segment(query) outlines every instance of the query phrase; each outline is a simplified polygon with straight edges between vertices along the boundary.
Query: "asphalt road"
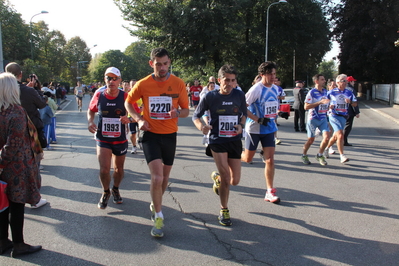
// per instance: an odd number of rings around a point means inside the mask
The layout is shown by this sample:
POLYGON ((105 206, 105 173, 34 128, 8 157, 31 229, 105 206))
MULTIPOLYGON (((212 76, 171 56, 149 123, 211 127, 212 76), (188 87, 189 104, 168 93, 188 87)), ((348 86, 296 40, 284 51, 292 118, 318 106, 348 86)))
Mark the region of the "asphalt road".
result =
MULTIPOLYGON (((200 132, 195 129, 190 118, 179 119, 178 147, 169 186, 164 196, 165 238, 155 239, 150 236, 151 223, 150 216, 149 172, 141 150, 135 155, 128 154, 125 163, 125 177, 120 188, 124 203, 118 206, 110 201, 107 209, 101 210, 96 207, 101 194, 94 139, 87 129, 86 114, 78 112, 75 101, 64 103, 64 109, 57 113, 57 141, 53 150, 45 152, 42 174, 43 184, 41 191, 48 204, 38 209, 25 208, 25 241, 30 244, 41 244, 44 248, 40 252, 15 259, 9 258, 9 251, 0 257, 0 265, 225 265, 399 265, 399 185, 398 180, 399 126, 371 109, 363 108, 360 119, 356 119, 349 141, 355 146, 344 149, 351 162, 344 165, 340 163, 338 155, 332 155, 324 168, 314 159, 320 139, 316 139, 308 154, 312 165, 303 165, 300 158, 307 135, 293 131, 293 116, 288 120, 279 119, 282 144, 277 146, 275 184, 282 202, 276 205, 263 201, 265 190, 264 165, 257 155, 253 164, 242 164, 242 176, 240 185, 231 188, 229 205, 233 227, 224 227, 218 224, 219 199, 212 191, 211 172, 215 170, 214 162, 204 154, 200 132)), ((84 109, 88 106, 89 97, 84 97, 84 109)))

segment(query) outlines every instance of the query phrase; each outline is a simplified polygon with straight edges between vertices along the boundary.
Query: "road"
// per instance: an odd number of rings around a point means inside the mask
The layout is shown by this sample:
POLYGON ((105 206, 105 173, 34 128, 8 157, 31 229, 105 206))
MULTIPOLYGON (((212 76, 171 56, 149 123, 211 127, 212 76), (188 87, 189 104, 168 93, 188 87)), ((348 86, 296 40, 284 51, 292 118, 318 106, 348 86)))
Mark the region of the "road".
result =
MULTIPOLYGON (((25 241, 30 244, 41 244, 44 250, 18 259, 9 258, 9 252, 0 257, 0 265, 217 265, 398 265, 399 257, 399 185, 398 181, 399 125, 371 109, 362 107, 361 118, 355 120, 350 140, 354 147, 346 147, 345 152, 351 161, 344 165, 339 162, 339 155, 332 155, 325 167, 318 164, 314 158, 320 139, 309 150, 312 165, 303 165, 300 157, 306 134, 293 132, 293 116, 287 120, 279 119, 282 144, 277 146, 275 184, 282 202, 277 205, 263 201, 265 191, 264 166, 259 157, 255 157, 253 164, 242 164, 242 177, 239 185, 231 188, 229 205, 233 227, 224 227, 218 224, 219 200, 212 190, 211 172, 215 170, 214 162, 204 154, 200 132, 192 125, 191 118, 179 119, 178 147, 169 186, 164 196, 165 238, 155 239, 150 236, 151 224, 149 206, 149 172, 142 153, 127 155, 125 165, 125 177, 120 188, 124 203, 117 206, 110 201, 108 208, 102 211, 96 207, 101 194, 94 139, 87 129, 86 114, 78 112, 74 101, 64 103, 63 111, 57 112, 57 132, 58 144, 53 145, 54 149, 45 153, 45 158, 42 162, 42 196, 50 202, 40 209, 25 208, 25 241)), ((85 96, 84 109, 88 106, 89 97, 85 96)))

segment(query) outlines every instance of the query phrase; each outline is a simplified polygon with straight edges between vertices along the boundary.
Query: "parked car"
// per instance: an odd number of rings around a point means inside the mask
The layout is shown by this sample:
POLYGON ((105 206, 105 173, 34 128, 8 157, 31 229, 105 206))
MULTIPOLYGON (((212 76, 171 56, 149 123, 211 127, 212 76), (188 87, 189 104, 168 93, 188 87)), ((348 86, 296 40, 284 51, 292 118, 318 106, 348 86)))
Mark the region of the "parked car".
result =
POLYGON ((294 99, 293 90, 294 89, 290 88, 288 89, 284 89, 284 91, 286 95, 284 100, 282 100, 282 104, 288 104, 290 105, 290 109, 293 110, 294 99))

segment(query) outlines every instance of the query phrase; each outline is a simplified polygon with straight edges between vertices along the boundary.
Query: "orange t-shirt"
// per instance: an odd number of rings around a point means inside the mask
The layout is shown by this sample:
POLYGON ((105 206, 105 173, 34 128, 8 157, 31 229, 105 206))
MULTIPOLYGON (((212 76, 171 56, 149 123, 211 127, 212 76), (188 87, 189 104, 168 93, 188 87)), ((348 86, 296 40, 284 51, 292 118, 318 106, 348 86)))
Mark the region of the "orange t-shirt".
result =
POLYGON ((174 75, 170 74, 169 78, 166 81, 162 82, 155 81, 151 74, 150 75, 138 81, 129 93, 126 101, 132 104, 141 98, 143 102, 143 119, 149 123, 150 130, 148 131, 158 134, 169 134, 177 132, 178 128, 177 124, 178 122, 178 118, 170 118, 168 113, 173 107, 177 109, 179 108, 188 109, 189 102, 184 81, 174 75))

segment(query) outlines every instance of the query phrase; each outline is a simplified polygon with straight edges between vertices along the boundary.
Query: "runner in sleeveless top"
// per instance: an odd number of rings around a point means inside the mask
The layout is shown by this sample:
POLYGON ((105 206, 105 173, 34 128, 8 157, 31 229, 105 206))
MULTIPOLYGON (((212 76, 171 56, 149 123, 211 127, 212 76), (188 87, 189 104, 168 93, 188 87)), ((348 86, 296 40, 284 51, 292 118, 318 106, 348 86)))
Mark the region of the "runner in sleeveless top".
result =
POLYGON ((78 109, 81 113, 82 109, 82 99, 84 95, 84 87, 83 89, 82 84, 80 80, 79 82, 78 80, 77 85, 74 89, 74 92, 78 106, 78 109))
POLYGON ((228 206, 229 191, 230 185, 238 185, 241 175, 241 160, 242 144, 241 139, 247 112, 244 92, 233 88, 236 86, 237 73, 233 66, 225 65, 220 68, 218 75, 218 79, 221 89, 208 92, 201 100, 192 118, 195 125, 205 136, 210 131, 209 144, 207 147, 206 154, 214 158, 218 171, 211 174, 213 182, 213 190, 220 197, 221 208, 220 213, 218 218, 221 225, 228 226, 232 226, 228 206), (201 122, 201 118, 208 109, 210 116, 210 123, 201 122))
POLYGON ((178 117, 187 117, 189 113, 189 102, 184 81, 177 77, 169 73, 169 67, 171 63, 167 50, 163 48, 157 48, 151 51, 151 57, 149 63, 154 71, 152 74, 138 81, 128 95, 125 105, 128 112, 134 120, 138 122, 139 130, 144 131, 142 142, 143 151, 151 174, 151 182, 150 191, 152 199, 150 206, 152 214, 151 218, 154 222, 154 226, 151 231, 151 235, 155 237, 163 237, 163 233, 164 217, 162 211, 162 198, 167 186, 175 155, 178 125, 178 117), (143 118, 135 109, 132 105, 140 99, 143 101, 143 118))
POLYGON ((126 138, 126 124, 130 122, 124 104, 127 94, 123 91, 119 90, 118 87, 121 81, 121 75, 119 70, 114 67, 110 67, 105 72, 105 78, 106 88, 103 90, 97 90, 93 96, 90 103, 87 115, 88 119, 88 129, 91 133, 95 133, 95 137, 97 142, 97 155, 100 167, 100 173, 99 177, 103 190, 102 196, 97 207, 104 210, 107 206, 109 198, 112 192, 114 204, 121 204, 123 201, 119 192, 119 187, 124 175, 124 164, 128 146, 128 142, 126 138), (111 175, 110 177, 111 159, 114 166, 113 181, 113 189, 110 192, 111 175), (97 126, 94 122, 95 114, 97 112, 99 117, 97 126))

